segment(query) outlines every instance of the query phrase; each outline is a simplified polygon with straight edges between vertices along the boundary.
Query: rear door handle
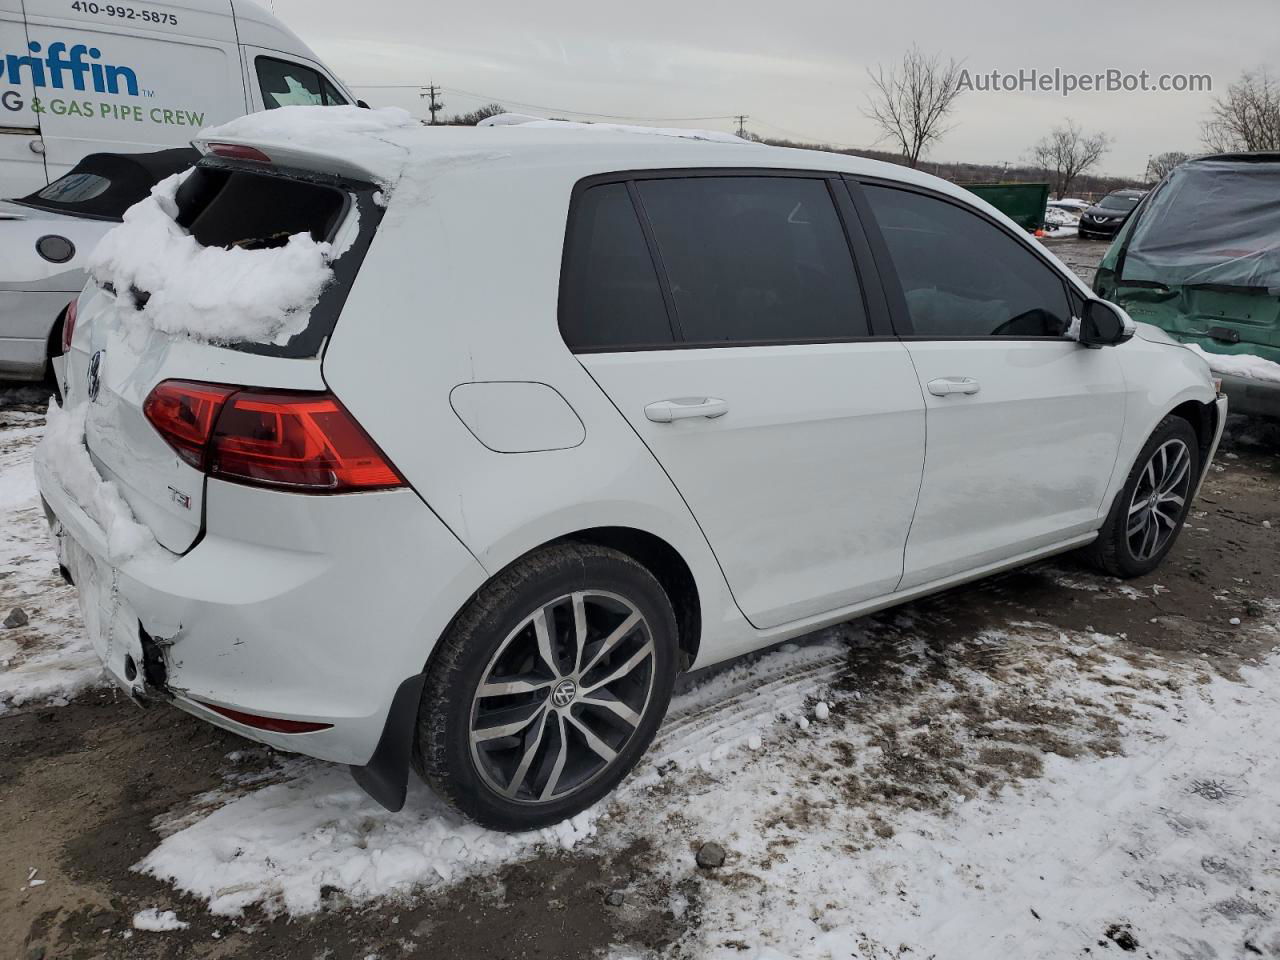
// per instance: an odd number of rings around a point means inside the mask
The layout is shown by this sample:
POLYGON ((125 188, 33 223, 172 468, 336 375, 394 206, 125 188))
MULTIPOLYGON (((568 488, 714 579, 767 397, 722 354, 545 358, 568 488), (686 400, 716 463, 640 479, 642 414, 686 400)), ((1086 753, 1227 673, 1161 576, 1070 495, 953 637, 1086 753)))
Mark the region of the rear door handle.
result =
POLYGON ((644 407, 645 416, 651 421, 657 423, 668 423, 676 420, 698 418, 715 418, 725 415, 728 411, 728 403, 722 399, 710 397, 695 397, 670 399, 651 403, 644 407))
POLYGON ((977 380, 970 377, 946 377, 929 381, 927 385, 928 390, 932 395, 942 397, 954 394, 974 395, 980 391, 980 384, 977 380))

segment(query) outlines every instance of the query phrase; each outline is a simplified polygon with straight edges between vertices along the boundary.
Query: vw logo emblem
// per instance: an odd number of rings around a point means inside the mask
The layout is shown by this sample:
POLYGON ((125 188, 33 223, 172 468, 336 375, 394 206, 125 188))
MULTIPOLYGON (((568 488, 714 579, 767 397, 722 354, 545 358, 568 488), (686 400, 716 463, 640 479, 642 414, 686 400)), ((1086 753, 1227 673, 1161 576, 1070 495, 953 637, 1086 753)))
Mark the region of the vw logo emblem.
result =
POLYGON ((87 392, 89 401, 96 401, 100 388, 101 369, 105 352, 104 350, 98 350, 92 356, 89 362, 87 373, 87 392))
POLYGON ((574 701, 577 693, 577 687, 575 682, 570 679, 563 679, 554 689, 551 696, 552 704, 558 708, 564 708, 574 701))

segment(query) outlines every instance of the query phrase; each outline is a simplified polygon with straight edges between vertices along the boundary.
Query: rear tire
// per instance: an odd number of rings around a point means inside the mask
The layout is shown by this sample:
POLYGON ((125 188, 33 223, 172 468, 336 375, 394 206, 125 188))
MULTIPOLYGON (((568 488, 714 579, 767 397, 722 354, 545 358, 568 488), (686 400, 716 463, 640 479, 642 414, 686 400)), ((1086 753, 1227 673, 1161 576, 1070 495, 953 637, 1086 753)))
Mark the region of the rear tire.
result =
POLYGON ((675 615, 666 593, 648 570, 618 550, 590 544, 562 543, 528 554, 485 585, 450 626, 433 656, 419 709, 413 764, 424 780, 455 809, 483 826, 506 831, 526 831, 554 824, 583 811, 614 789, 647 749, 667 709, 676 672, 678 639, 675 615))
POLYGON ((1100 571, 1124 579, 1145 575, 1158 567, 1174 544, 1188 514, 1201 471, 1198 437, 1189 423, 1180 417, 1167 416, 1158 425, 1138 456, 1125 484, 1117 496, 1096 541, 1082 551, 1085 558, 1100 571))

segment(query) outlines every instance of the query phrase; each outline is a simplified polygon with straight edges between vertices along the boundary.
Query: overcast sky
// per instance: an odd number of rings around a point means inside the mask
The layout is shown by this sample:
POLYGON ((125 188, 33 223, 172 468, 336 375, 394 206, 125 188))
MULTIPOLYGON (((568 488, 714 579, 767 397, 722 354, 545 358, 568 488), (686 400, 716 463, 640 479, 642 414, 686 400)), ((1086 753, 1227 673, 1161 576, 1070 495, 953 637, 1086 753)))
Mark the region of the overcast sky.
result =
MULTIPOLYGON (((736 0, 652 0, 617 5, 597 0, 486 0, 450 4, 407 0, 274 0, 274 10, 372 106, 398 105, 424 116, 426 103, 411 89, 379 89, 361 84, 441 84, 448 112, 465 112, 493 99, 521 112, 589 119, 584 113, 658 119, 749 114, 748 128, 756 133, 871 147, 879 134, 863 115, 869 66, 895 60, 914 41, 926 52, 962 59, 973 74, 1036 68, 1087 74, 1112 68, 1135 72, 1211 74, 1215 91, 1224 91, 1244 68, 1269 64, 1280 76, 1280 0, 1164 0, 1153 2, 1008 0, 963 4, 948 0, 895 0, 855 3, 844 0, 736 0)), ((1115 138, 1101 171, 1140 177, 1150 154, 1177 149, 1195 151, 1211 95, 1198 93, 1013 93, 972 93, 959 99, 954 128, 930 156, 937 159, 1012 163, 1024 159, 1028 146, 1067 116, 1115 138)), ((732 130, 731 118, 674 124, 732 130)))

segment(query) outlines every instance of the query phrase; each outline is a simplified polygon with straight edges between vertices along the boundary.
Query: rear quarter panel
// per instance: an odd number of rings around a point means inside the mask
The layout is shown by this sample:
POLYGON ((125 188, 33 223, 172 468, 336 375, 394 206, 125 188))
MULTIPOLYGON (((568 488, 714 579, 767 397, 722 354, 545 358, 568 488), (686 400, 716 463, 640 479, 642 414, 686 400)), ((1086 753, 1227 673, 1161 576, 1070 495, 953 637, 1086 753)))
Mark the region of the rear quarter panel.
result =
POLYGON ((323 362, 324 378, 444 522, 492 575, 525 553, 557 537, 599 526, 628 526, 656 535, 674 547, 690 566, 699 590, 705 629, 698 663, 718 660, 735 638, 749 645, 752 632, 734 606, 717 563, 683 500, 653 457, 564 344, 558 332, 557 309, 561 253, 571 188, 578 178, 597 171, 509 164, 497 156, 449 166, 395 195, 349 297, 323 362), (543 382, 557 390, 581 420, 586 438, 572 449, 500 454, 483 445, 450 406, 450 393, 461 384, 485 381, 543 382))

